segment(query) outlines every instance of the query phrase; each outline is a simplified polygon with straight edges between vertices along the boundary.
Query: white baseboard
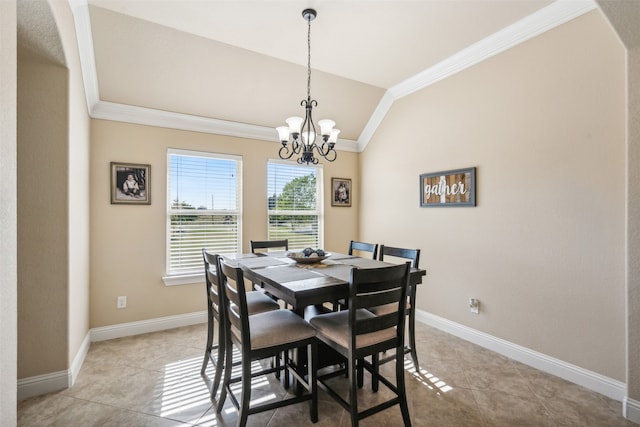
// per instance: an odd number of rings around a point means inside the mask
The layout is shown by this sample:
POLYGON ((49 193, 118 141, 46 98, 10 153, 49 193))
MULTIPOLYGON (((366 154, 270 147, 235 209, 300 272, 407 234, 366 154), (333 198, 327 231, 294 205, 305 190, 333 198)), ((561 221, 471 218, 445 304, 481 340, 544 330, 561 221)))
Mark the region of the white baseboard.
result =
POLYGON ((72 362, 70 369, 17 380, 17 400, 22 400, 71 387, 74 383, 86 358, 91 342, 100 341, 158 331, 207 322, 206 311, 171 316, 148 320, 121 324, 91 329, 83 341, 79 350, 72 362))
POLYGON ((79 373, 90 346, 90 334, 87 333, 71 365, 70 369, 17 380, 17 400, 21 400, 68 388, 73 385, 79 373))
MULTIPOLYGON (((627 388, 625 383, 607 377, 535 351, 476 330, 421 310, 416 310, 416 319, 426 324, 491 350, 497 353, 582 386, 621 402, 626 399, 627 388)), ((640 416, 640 407, 636 401, 635 406, 631 404, 626 413, 633 413, 640 416)))
POLYGON ((71 365, 70 370, 70 382, 69 386, 72 386, 75 382, 89 350, 91 341, 90 340, 90 330, 86 335, 71 365))
POLYGON ((633 422, 640 424, 640 402, 629 398, 625 397, 623 404, 623 414, 625 418, 633 422))
POLYGON ((96 328, 91 329, 91 342, 101 341, 153 332, 202 323, 207 323, 207 315, 206 311, 202 311, 187 314, 163 317, 159 318, 120 324, 96 328))
POLYGON ((17 380, 17 399, 18 401, 26 399, 30 397, 37 396, 56 391, 65 389, 69 387, 71 383, 71 370, 64 370, 26 378, 17 380))

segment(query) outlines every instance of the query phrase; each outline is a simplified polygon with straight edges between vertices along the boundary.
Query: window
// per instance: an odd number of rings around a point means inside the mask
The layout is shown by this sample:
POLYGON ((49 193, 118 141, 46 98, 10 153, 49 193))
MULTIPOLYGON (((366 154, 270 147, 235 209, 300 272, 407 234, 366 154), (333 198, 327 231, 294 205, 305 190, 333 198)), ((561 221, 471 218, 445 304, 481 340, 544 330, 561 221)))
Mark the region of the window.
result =
POLYGON ((289 239, 289 249, 293 250, 307 247, 318 248, 322 247, 323 235, 322 194, 321 190, 322 176, 322 168, 318 166, 303 166, 286 162, 269 161, 268 166, 268 182, 267 186, 268 208, 268 240, 289 239))
POLYGON ((241 190, 242 162, 240 157, 227 155, 170 149, 168 153, 167 254, 167 275, 202 273, 202 247, 217 253, 232 253, 241 252, 241 190))

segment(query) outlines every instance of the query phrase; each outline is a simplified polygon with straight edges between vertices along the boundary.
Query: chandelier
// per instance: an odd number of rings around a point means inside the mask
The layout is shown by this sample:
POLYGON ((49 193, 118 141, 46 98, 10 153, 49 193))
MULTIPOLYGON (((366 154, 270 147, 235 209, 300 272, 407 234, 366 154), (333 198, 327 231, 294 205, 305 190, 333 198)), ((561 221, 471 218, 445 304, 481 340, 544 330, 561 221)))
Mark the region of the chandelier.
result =
POLYGON ((318 164, 318 159, 314 153, 316 153, 327 161, 333 162, 338 155, 334 149, 340 130, 334 128, 335 124, 333 120, 326 119, 317 121, 320 131, 318 135, 312 116, 313 107, 317 106, 317 101, 311 99, 310 93, 311 81, 311 22, 318 15, 314 9, 305 9, 301 14, 308 24, 308 55, 307 88, 307 98, 302 100, 300 105, 305 108, 305 117, 290 117, 286 119, 287 126, 276 127, 282 145, 279 151, 280 158, 289 159, 296 154, 300 156, 297 160, 297 164, 318 164), (323 140, 320 145, 316 143, 316 135, 323 140))

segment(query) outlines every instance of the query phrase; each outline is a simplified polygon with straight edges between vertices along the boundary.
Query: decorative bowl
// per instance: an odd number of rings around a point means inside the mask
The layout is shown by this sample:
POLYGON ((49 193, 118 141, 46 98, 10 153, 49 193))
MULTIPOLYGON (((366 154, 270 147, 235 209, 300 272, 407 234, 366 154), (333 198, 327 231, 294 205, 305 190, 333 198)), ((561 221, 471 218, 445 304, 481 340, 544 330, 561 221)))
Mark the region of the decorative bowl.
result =
POLYGON ((312 264, 321 262, 323 260, 328 258, 332 254, 325 252, 325 256, 318 256, 315 253, 308 257, 304 256, 302 252, 291 252, 287 253, 287 257, 293 260, 297 263, 304 264, 312 264))

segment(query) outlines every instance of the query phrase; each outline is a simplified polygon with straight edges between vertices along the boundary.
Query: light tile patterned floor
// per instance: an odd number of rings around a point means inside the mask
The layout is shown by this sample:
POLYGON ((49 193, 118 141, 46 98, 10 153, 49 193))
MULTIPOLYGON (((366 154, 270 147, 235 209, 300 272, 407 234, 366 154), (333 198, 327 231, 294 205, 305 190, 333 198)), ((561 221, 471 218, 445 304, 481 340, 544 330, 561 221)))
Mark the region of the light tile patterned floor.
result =
MULTIPOLYGON (((21 401, 18 406, 18 426, 81 426, 235 426, 237 415, 228 398, 222 414, 216 414, 209 396, 210 379, 214 373, 210 364, 205 378, 200 375, 207 325, 198 325, 161 332, 93 343, 76 382, 70 389, 21 401)), ((621 403, 509 359, 433 328, 417 323, 419 361, 422 365, 419 372, 415 371, 409 358, 405 360, 409 407, 413 426, 489 426, 638 426, 622 418, 621 403)), ((310 426, 308 403, 249 416, 248 426, 310 426)), ((315 426, 350 426, 348 414, 322 390, 319 396, 319 420, 315 426)), ((252 398, 281 398, 287 392, 270 376, 257 379, 252 398)), ((361 426, 402 426, 400 411, 397 406, 362 421, 361 426)), ((359 391, 362 406, 384 396, 385 390, 381 384, 379 395, 371 393, 368 378, 365 374, 365 387, 359 391)), ((331 380, 346 391, 344 377, 331 380)), ((382 368, 390 374, 394 366, 391 362, 382 368)))

